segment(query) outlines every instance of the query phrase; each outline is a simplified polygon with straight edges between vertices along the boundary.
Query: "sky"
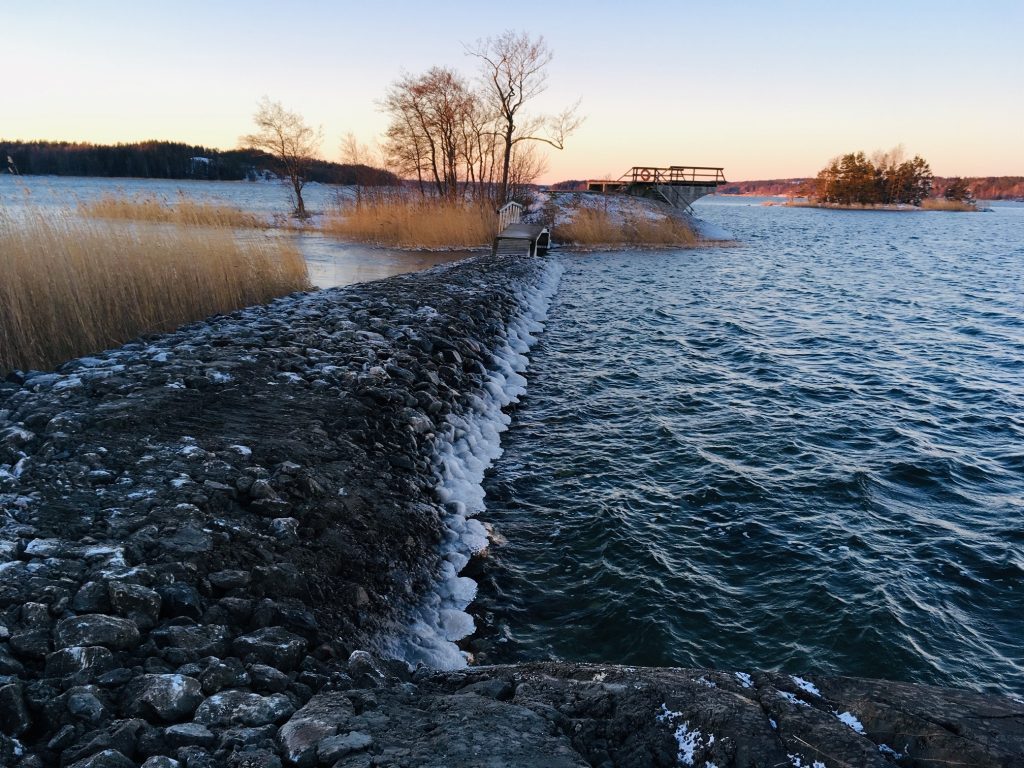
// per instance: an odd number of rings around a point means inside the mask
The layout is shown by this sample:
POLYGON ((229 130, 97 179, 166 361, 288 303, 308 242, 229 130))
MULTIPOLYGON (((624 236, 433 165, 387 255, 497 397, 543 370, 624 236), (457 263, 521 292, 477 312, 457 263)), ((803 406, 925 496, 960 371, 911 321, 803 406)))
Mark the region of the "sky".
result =
POLYGON ((585 122, 561 152, 551 149, 542 182, 617 176, 634 165, 721 165, 730 181, 812 176, 833 157, 846 152, 884 150, 898 145, 927 159, 936 175, 1024 175, 1024 0, 843 2, 633 1, 402 2, 193 0, 130 2, 42 0, 0 0, 0 74, 0 139, 76 140, 103 143, 164 139, 228 149, 253 128, 252 115, 264 95, 324 129, 323 157, 337 161, 345 133, 374 148, 388 121, 377 106, 389 84, 404 74, 419 74, 434 66, 449 66, 471 77, 477 71, 464 46, 509 29, 543 36, 554 53, 546 92, 528 106, 536 113, 556 112, 579 99, 585 122))

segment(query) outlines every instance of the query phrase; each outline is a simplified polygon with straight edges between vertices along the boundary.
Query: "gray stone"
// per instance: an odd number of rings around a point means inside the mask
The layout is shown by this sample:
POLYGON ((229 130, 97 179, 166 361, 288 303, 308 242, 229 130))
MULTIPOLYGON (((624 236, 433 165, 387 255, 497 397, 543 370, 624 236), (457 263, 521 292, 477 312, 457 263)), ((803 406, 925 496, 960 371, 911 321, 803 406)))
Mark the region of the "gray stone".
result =
POLYGON ((222 625, 197 625, 187 626, 174 625, 161 627, 152 631, 149 636, 156 644, 158 648, 164 649, 164 657, 172 663, 182 664, 209 656, 221 657, 226 655, 230 647, 230 633, 227 627, 222 625))
POLYGON ((111 609, 108 589, 106 585, 100 582, 91 581, 83 584, 78 590, 72 600, 71 609, 78 613, 103 613, 111 609))
POLYGON ((81 682, 91 682, 112 669, 115 663, 113 653, 109 650, 101 646, 71 646, 51 653, 46 658, 45 673, 47 677, 54 677, 61 678, 69 676, 77 676, 81 682))
POLYGON ((193 722, 169 726, 164 731, 164 738, 168 746, 174 749, 186 746, 197 746, 209 749, 216 744, 217 738, 211 731, 202 724, 193 722))
POLYGON ((139 644, 140 638, 139 630, 135 623, 127 619, 100 614, 91 614, 63 619, 57 623, 54 633, 55 644, 59 648, 66 648, 76 646, 102 646, 115 650, 131 650, 139 644))
POLYGON ((148 629, 155 626, 159 617, 162 603, 162 598, 156 591, 140 585, 117 582, 110 582, 108 585, 110 602, 114 611, 119 615, 134 621, 142 629, 148 629))
POLYGON ((229 756, 227 764, 228 768, 282 768, 282 763, 280 758, 272 752, 266 749, 260 749, 244 749, 236 752, 229 756))
POLYGON ((172 618, 182 616, 198 620, 202 614, 202 602, 198 592, 193 586, 182 583, 174 583, 160 586, 156 589, 162 600, 161 611, 164 616, 172 618))
POLYGON ((226 688, 237 688, 249 685, 250 677, 238 659, 230 657, 224 660, 213 659, 199 674, 198 678, 202 686, 203 692, 208 695, 214 694, 226 688))
POLYGON ((0 732, 10 736, 19 736, 31 727, 32 721, 24 699, 21 683, 17 682, 0 685, 0 732))
POLYGON ((204 699, 200 682, 192 677, 176 674, 156 674, 142 676, 132 681, 125 690, 125 710, 129 715, 144 718, 152 722, 175 722, 190 719, 204 699))
POLYGON ((249 584, 251 578, 248 572, 239 570, 224 570, 210 573, 207 577, 211 585, 220 590, 227 591, 237 588, 243 587, 249 584))
POLYGON ((15 632, 10 638, 9 643, 11 649, 19 657, 30 659, 43 659, 50 651, 50 630, 46 628, 15 632))
POLYGON ((142 764, 141 768, 181 768, 181 764, 178 760, 165 756, 159 755, 150 757, 142 764))
POLYGON ((348 673, 356 685, 362 687, 378 687, 385 684, 387 676, 380 661, 366 651, 358 650, 352 653, 348 660, 348 673))
POLYGON ((201 704, 195 714, 194 720, 208 726, 246 726, 253 727, 277 723, 289 717, 295 710, 289 699, 282 694, 273 694, 269 696, 240 691, 227 691, 210 697, 201 704))
POLYGON ((373 743, 373 739, 369 734, 357 731, 351 731, 344 735, 331 736, 321 740, 318 744, 317 753, 319 761, 324 764, 331 764, 351 753, 367 749, 373 743))
POLYGON ((71 765, 70 768, 136 768, 136 763, 117 750, 111 749, 106 749, 76 762, 71 765))
POLYGON ((268 627, 235 639, 233 646, 234 653, 244 659, 251 659, 284 671, 296 669, 305 652, 308 643, 302 638, 279 627, 268 627))
POLYGON ((262 664, 252 664, 248 669, 251 681, 251 685, 254 690, 260 690, 274 692, 282 692, 287 688, 291 681, 289 677, 280 671, 273 667, 262 664))
POLYGON ((67 699, 67 709, 74 716, 89 723, 94 724, 101 722, 106 717, 107 713, 102 701, 92 692, 71 693, 67 699))
POLYGON ((316 764, 317 745, 323 740, 336 735, 342 723, 346 723, 354 714, 353 704, 345 695, 338 693, 328 693, 315 696, 294 714, 292 718, 280 728, 278 735, 279 744, 287 761, 303 768, 316 764))

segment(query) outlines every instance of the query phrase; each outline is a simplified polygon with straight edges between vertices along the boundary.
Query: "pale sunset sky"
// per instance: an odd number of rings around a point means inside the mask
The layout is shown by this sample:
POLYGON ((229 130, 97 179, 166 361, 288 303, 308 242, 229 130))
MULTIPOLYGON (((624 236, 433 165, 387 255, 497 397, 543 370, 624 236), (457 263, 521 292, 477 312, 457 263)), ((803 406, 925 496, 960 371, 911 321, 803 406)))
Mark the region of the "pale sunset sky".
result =
POLYGON ((376 106, 389 84, 404 73, 418 74, 437 64, 474 75, 476 61, 465 55, 464 45, 511 28, 543 35, 554 53, 547 92, 531 106, 537 111, 556 111, 579 98, 586 121, 563 152, 550 151, 544 181, 618 175, 633 165, 723 165, 730 180, 810 176, 838 153, 891 148, 898 144, 928 159, 936 175, 1024 175, 1024 0, 869 2, 592 1, 446 2, 215 2, 0 1, 2 96, 0 100, 0 138, 125 142, 149 139, 176 140, 224 149, 237 146, 262 95, 279 101, 324 130, 323 157, 338 160, 341 138, 347 131, 374 146, 387 121, 376 106))

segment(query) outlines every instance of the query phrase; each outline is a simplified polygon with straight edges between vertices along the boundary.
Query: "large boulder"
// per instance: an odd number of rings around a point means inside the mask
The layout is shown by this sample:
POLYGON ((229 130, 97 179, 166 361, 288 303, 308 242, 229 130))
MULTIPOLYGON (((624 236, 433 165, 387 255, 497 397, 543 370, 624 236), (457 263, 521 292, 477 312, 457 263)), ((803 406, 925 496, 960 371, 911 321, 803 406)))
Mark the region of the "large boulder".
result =
POLYGON ((192 677, 178 674, 148 674, 135 679, 125 689, 124 695, 126 715, 144 718, 152 722, 178 722, 190 719, 204 699, 199 681, 192 677))
POLYGON ((58 622, 54 631, 54 638, 57 648, 67 648, 75 646, 102 646, 115 650, 131 650, 139 644, 140 634, 137 625, 128 619, 101 614, 89 614, 64 619, 58 622))

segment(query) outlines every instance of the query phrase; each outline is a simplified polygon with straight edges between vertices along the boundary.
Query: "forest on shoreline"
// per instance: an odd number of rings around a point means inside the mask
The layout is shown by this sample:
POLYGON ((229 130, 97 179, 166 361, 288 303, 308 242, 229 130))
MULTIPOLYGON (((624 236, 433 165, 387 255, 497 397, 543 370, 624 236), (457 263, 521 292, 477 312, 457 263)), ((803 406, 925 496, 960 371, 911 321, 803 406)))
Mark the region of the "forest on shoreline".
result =
MULTIPOLYGON (((12 141, 0 139, 0 171, 25 175, 52 175, 63 176, 217 180, 225 181, 254 180, 265 177, 275 169, 275 158, 268 153, 252 149, 221 150, 178 142, 148 141, 110 145, 60 141, 12 141)), ((322 183, 371 186, 391 186, 401 181, 391 172, 361 164, 344 164, 312 159, 307 180, 322 183)))

